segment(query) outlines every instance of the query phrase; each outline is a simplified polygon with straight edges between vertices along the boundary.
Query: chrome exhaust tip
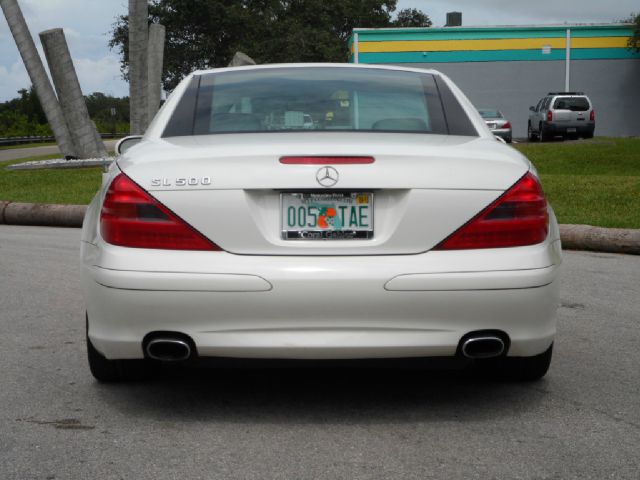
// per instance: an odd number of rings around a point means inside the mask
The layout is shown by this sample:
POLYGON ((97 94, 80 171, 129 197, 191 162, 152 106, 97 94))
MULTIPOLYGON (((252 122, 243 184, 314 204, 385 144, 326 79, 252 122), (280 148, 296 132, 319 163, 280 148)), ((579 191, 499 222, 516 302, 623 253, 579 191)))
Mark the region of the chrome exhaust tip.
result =
POLYGON ((186 361, 191 355, 191 348, 187 342, 181 339, 169 338, 154 338, 147 343, 146 348, 146 353, 149 358, 162 361, 169 362, 186 361))
POLYGON ((503 354, 505 350, 505 343, 500 337, 488 335, 483 336, 471 337, 464 341, 461 347, 461 350, 464 356, 468 358, 477 359, 490 358, 499 356, 503 354))

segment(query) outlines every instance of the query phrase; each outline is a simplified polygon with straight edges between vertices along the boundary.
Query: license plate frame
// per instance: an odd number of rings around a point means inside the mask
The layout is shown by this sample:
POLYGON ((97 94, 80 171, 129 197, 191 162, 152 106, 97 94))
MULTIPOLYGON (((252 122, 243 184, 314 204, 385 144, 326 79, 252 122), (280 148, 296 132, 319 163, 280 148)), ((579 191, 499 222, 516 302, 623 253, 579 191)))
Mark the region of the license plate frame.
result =
POLYGON ((279 210, 281 239, 297 241, 306 240, 315 241, 344 240, 368 240, 374 237, 374 191, 341 191, 321 192, 287 191, 280 193, 280 206, 279 210), (305 226, 299 226, 300 217, 296 216, 300 213, 299 208, 305 208, 305 219, 308 211, 312 208, 317 209, 317 217, 313 224, 307 221, 305 226), (351 207, 356 208, 355 214, 360 223, 366 218, 367 225, 345 226, 344 217, 348 207, 350 220, 354 212, 351 207), (298 225, 290 226, 289 209, 295 204, 299 205, 294 216, 298 225), (320 226, 320 216, 325 216, 326 229, 320 226), (329 209, 334 208, 333 216, 329 209), (359 207, 366 207, 365 211, 359 207), (324 213, 321 208, 327 209, 324 213), (291 200, 297 199, 297 203, 291 200))
POLYGON ((576 133, 577 129, 574 127, 568 127, 566 130, 567 133, 576 133))

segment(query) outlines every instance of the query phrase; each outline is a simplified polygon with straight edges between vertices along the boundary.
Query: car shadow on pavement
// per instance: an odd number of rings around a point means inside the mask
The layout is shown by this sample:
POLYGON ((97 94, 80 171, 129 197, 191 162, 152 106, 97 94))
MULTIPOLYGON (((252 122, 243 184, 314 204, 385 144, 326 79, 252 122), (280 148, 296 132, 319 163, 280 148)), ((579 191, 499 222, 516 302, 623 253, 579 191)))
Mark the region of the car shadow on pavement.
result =
POLYGON ((532 383, 500 382, 484 378, 468 370, 438 370, 419 368, 321 368, 219 369, 171 368, 160 378, 152 381, 115 384, 95 384, 102 400, 127 415, 163 421, 204 421, 238 423, 251 422, 315 423, 383 423, 388 422, 492 420, 498 417, 511 416, 543 408, 546 380, 532 383))

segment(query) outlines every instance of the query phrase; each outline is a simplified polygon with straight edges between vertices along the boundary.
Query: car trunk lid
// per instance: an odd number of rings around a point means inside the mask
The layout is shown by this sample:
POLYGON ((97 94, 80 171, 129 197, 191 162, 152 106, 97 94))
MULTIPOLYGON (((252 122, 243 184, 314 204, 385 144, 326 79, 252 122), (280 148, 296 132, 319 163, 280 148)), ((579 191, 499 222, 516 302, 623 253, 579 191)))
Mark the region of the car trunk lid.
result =
MULTIPOLYGON (((136 182, 174 212, 225 250, 235 254, 300 255, 409 254, 427 251, 456 230, 498 197, 529 170, 527 160, 508 154, 498 142, 481 138, 415 134, 323 133, 314 132, 219 135, 177 138, 145 142, 135 149, 135 162, 127 154, 118 161, 119 167, 136 182), (283 203, 290 202, 289 194, 324 194, 328 192, 373 195, 369 205, 371 239, 291 240, 283 239, 283 203), (319 183, 320 172, 329 165, 339 176, 334 186, 328 188, 319 183), (328 157, 322 164, 281 162, 282 157, 319 157, 328 157), (366 163, 332 162, 331 158, 367 157, 373 160, 366 163)), ((321 206, 330 202, 325 195, 320 201, 321 206)))

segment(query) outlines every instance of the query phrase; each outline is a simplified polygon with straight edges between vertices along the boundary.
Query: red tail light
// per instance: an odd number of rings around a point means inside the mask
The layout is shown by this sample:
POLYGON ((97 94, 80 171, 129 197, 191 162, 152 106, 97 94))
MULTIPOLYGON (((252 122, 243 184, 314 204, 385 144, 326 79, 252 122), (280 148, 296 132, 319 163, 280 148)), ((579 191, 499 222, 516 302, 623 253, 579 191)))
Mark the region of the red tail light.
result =
POLYGON ((553 115, 552 111, 548 111, 547 114, 547 121, 551 122, 553 119, 553 115))
POLYGON ((198 232, 177 216, 124 174, 120 174, 112 182, 108 190, 102 207, 100 220, 101 234, 106 242, 116 245, 137 248, 167 249, 176 250, 208 250, 213 251, 221 249, 198 232))
POLYGON ((544 241, 548 233, 548 220, 547 203, 539 181, 534 175, 529 172, 499 198, 466 224, 434 248, 436 250, 445 250, 498 248, 522 246, 536 244, 544 241))
POLYGON ((512 127, 510 122, 508 121, 501 127, 499 128, 507 129, 511 129, 512 127))
POLYGON ((590 115, 590 121, 595 121, 595 110, 591 110, 590 115))

